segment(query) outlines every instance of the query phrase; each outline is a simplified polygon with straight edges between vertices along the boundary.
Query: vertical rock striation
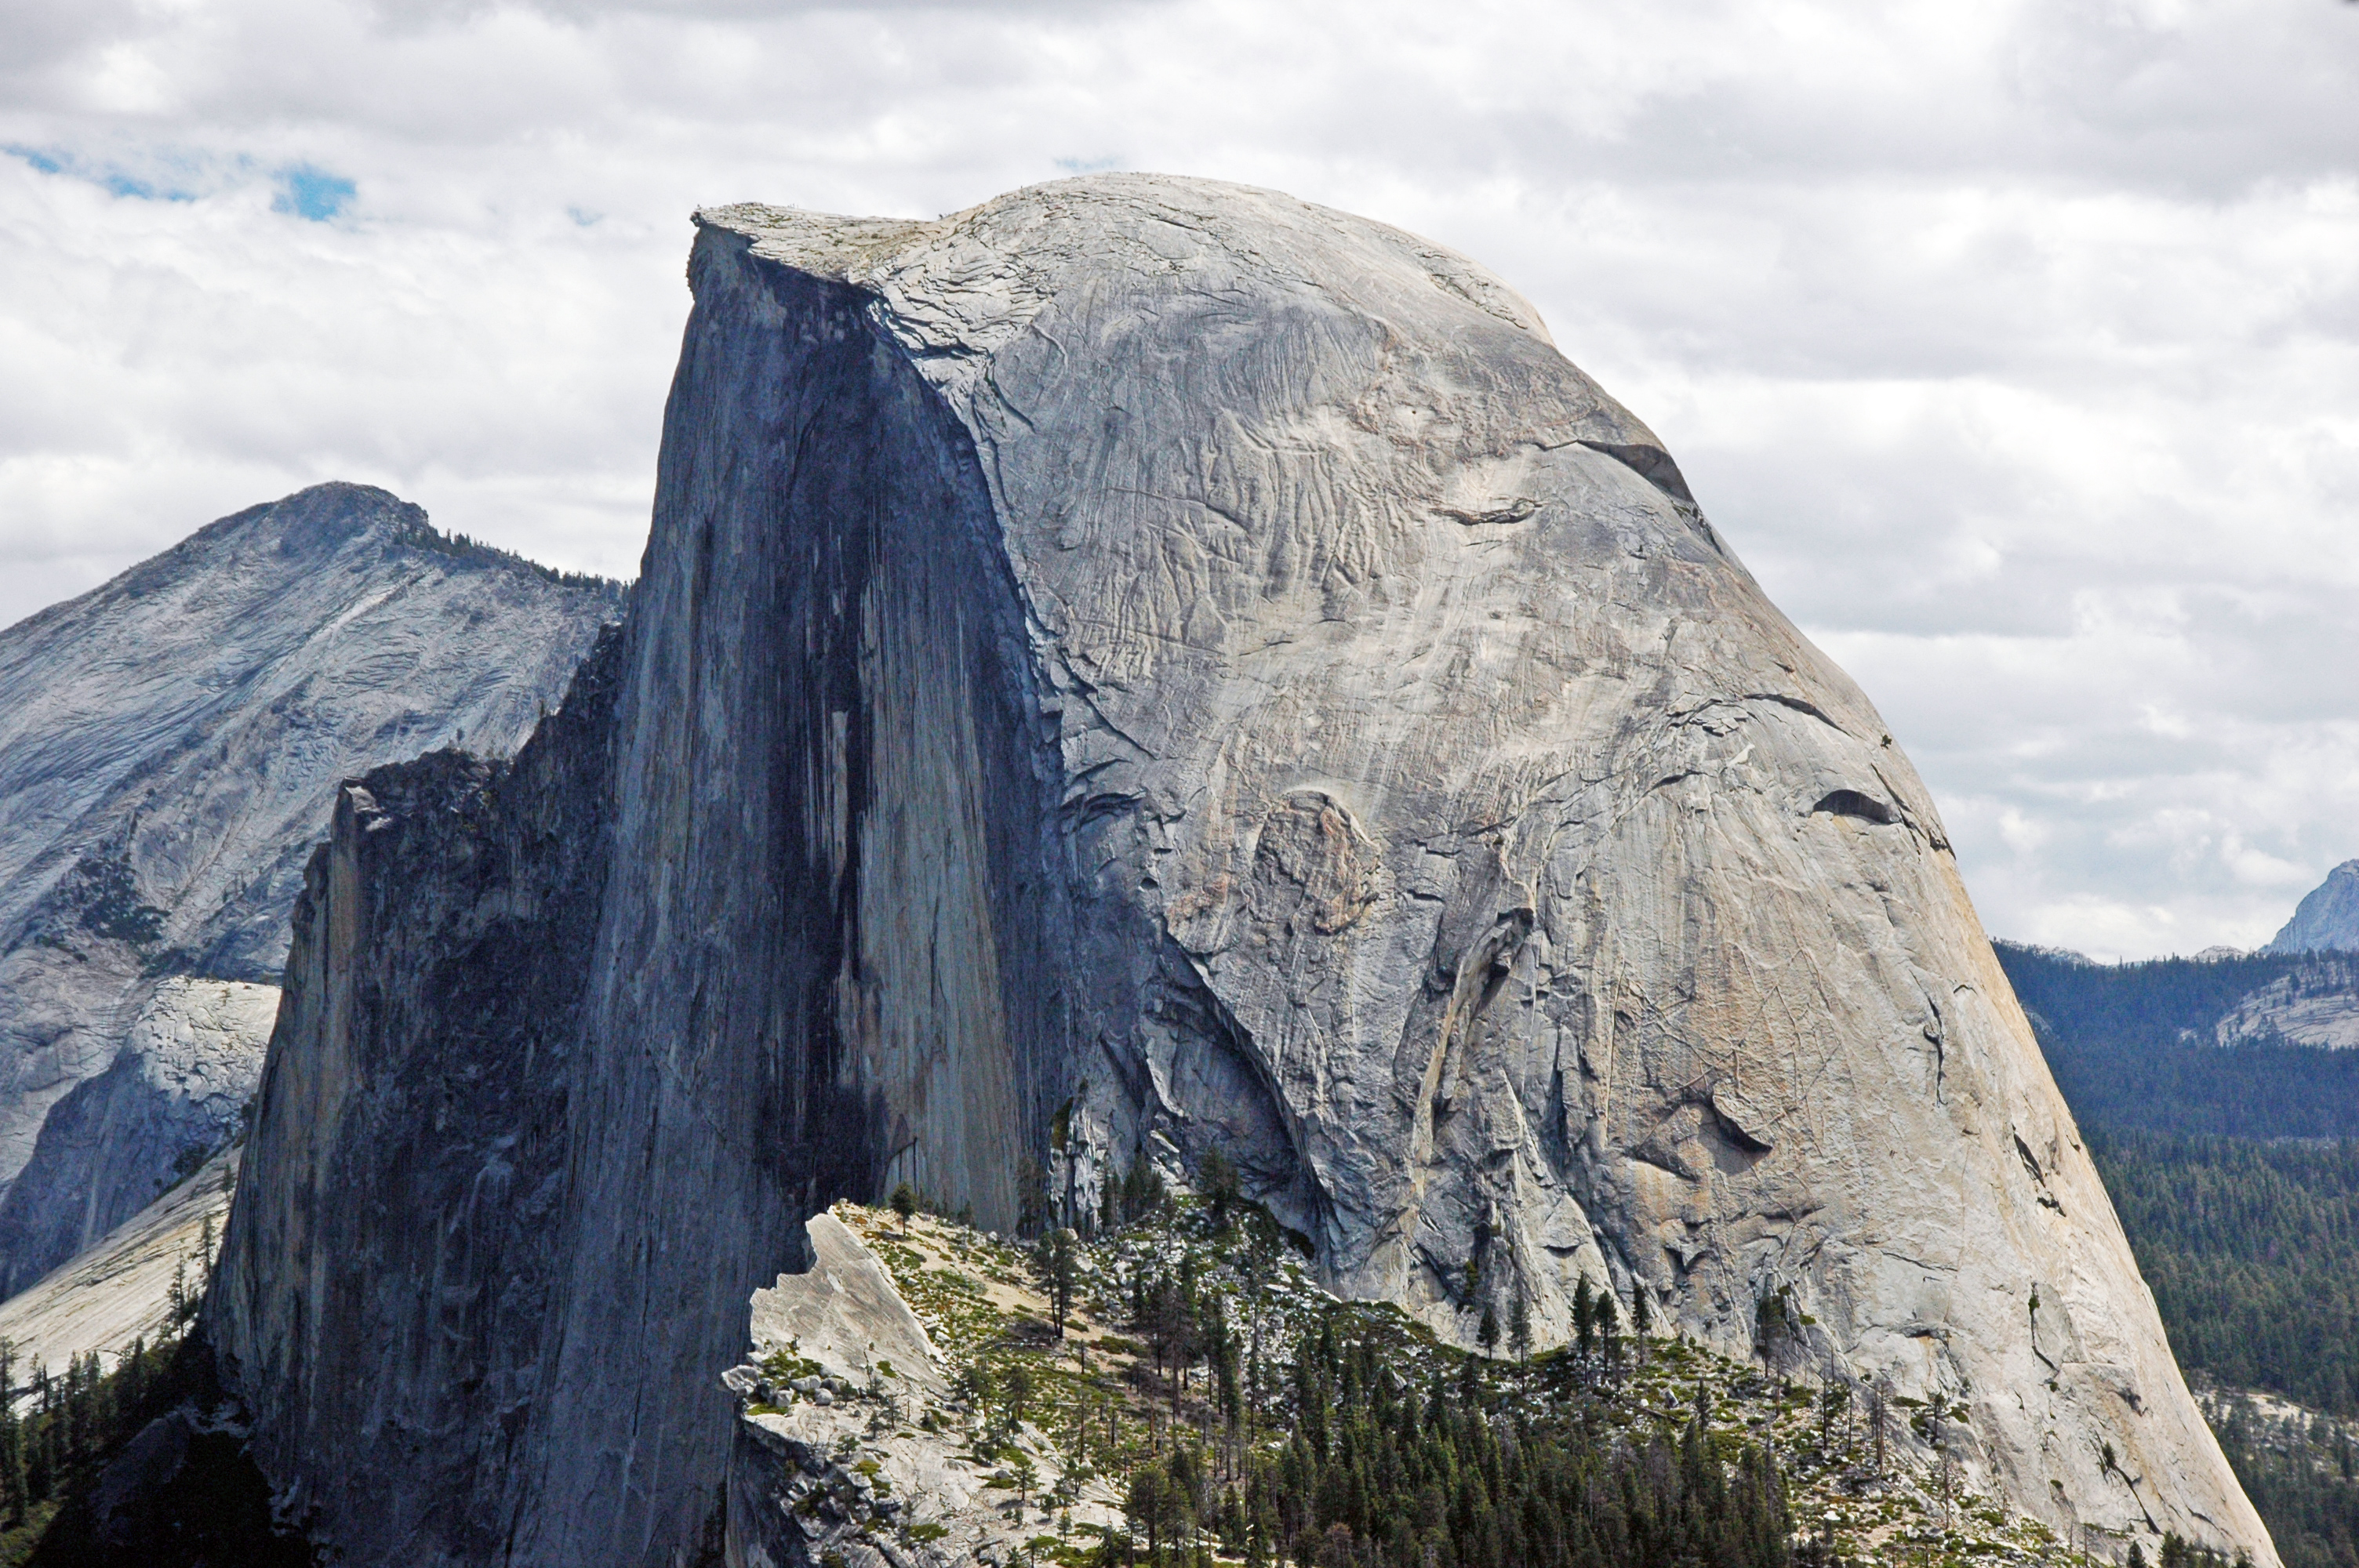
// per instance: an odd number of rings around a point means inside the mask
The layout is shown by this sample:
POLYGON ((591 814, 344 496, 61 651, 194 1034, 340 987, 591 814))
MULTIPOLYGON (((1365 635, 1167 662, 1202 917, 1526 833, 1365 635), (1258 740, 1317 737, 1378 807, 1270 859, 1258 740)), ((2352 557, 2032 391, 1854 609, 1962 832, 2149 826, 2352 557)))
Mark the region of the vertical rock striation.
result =
POLYGON ((702 213, 647 565, 632 625, 511 770, 367 780, 310 873, 256 1139, 212 1322, 274 1478, 302 1492, 353 1561, 672 1562, 711 1535, 731 1423, 714 1378, 744 1347, 747 1292, 796 1258, 803 1216, 906 1178, 993 1225, 1093 1211, 1107 1181, 1142 1158, 1180 1174, 1220 1147, 1344 1292, 1395 1299, 1462 1339, 1521 1298, 1541 1338, 1561 1338, 1582 1277, 1731 1350, 1969 1407, 1968 1470, 2047 1519, 2271 1550, 2187 1394, 2108 1203, 1972 912, 1930 799, 1862 694, 1779 615, 1708 524, 1656 437, 1556 351, 1529 305, 1473 264, 1397 231, 1256 189, 1116 175, 1027 189, 936 222, 897 223, 744 206, 702 213), (564 957, 468 1033, 446 1001, 495 911, 564 957), (509 1087, 439 1112, 378 1090, 428 1066, 509 1087), (400 1237, 315 1223, 325 1213, 399 1216, 400 1237))
POLYGON ((185 1165, 231 1137, 257 1076, 287 949, 287 917, 341 781, 380 763, 453 742, 496 753, 513 749, 558 694, 603 622, 621 614, 620 585, 562 575, 437 533, 422 511, 373 487, 328 483, 219 521, 98 589, 0 632, 0 1296, 20 1290, 144 1207, 185 1165))
POLYGON ((585 972, 607 860, 607 739, 616 636, 610 635, 577 673, 569 701, 509 762, 444 752, 374 772, 340 793, 331 840, 313 855, 296 906, 285 996, 205 1321, 233 1381, 256 1407, 254 1453, 299 1518, 316 1512, 364 1563, 497 1563, 533 1477, 521 1465, 559 1317, 569 1076, 580 1045, 585 972))

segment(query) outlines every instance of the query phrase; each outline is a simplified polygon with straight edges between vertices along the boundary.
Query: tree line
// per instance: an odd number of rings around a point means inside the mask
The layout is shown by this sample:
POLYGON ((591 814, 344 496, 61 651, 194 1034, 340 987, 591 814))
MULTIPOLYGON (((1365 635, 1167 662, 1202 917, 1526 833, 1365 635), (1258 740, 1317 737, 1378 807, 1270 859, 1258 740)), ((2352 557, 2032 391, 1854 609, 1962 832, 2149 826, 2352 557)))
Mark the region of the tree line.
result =
POLYGON ((2288 975, 2324 984, 2321 959, 2264 954, 2214 960, 2171 958, 2120 965, 2091 964, 2000 941, 1996 954, 2031 1022, 2052 1074, 2082 1127, 2253 1138, 2359 1138, 2359 1051, 2333 1051, 2264 1038, 2220 1046, 2213 1028, 2244 997, 2288 975))
POLYGON ((1419 1381, 1402 1376, 1390 1346, 1336 1314, 1297 1345, 1282 1393, 1292 1432, 1282 1444, 1248 1449, 1241 1465, 1195 1442, 1180 1441, 1131 1470, 1126 1495, 1127 1534, 1108 1537, 1099 1553, 1104 1568, 1207 1563, 1211 1541, 1257 1568, 1280 1563, 1315 1568, 1788 1568, 1792 1525, 1775 1459, 1765 1448, 1712 1435, 1703 1390, 1681 1425, 1626 1435, 1606 1422, 1599 1400, 1533 1397, 1546 1391, 1512 1368, 1473 1357, 1419 1381))

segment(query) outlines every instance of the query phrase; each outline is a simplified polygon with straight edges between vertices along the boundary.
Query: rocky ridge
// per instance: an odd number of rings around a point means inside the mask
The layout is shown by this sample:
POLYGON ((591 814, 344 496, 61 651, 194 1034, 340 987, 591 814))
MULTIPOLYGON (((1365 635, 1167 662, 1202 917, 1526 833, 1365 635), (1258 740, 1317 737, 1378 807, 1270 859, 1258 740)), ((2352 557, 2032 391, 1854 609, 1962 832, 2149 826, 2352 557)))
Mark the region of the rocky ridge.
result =
POLYGON ((2276 953, 2334 950, 2359 951, 2359 858, 2338 864, 2321 883, 2302 899, 2291 919, 2262 950, 2276 953))
POLYGON ((2359 957, 2321 951, 2294 969, 2242 998, 2214 1026, 2214 1038, 2223 1047, 2259 1040, 2326 1049, 2359 1049, 2359 957))
POLYGON ((2039 1518, 2273 1553, 2181 1382, 2109 1205, 1967 900, 1932 803, 1864 696, 1772 608, 1698 509, 1659 439, 1558 353, 1528 305, 1475 265, 1408 234, 1265 191, 1158 177, 1106 175, 1024 190, 933 223, 851 220, 748 206, 702 213, 647 561, 632 622, 512 767, 396 769, 348 791, 306 888, 250 1165, 208 1320, 268 1471, 354 1561, 664 1562, 709 1536, 734 1425, 712 1384, 745 1346, 749 1290, 805 1258, 801 1217, 905 1180, 1002 1229, 1093 1216, 1125 1172, 1184 1175, 1221 1151, 1342 1296, 1394 1303, 1447 1341, 1520 1306, 1541 1344, 1562 1342, 1584 1285, 1741 1357, 1777 1303, 1780 1368, 1967 1406, 1962 1481, 2039 1518), (322 1216, 399 1213, 401 1235, 322 1216))
MULTIPOLYGON (((1185 1201, 1078 1249, 1079 1289, 1060 1337, 1038 1256, 933 1215, 905 1227, 887 1213, 844 1204, 811 1221, 821 1264, 777 1288, 814 1305, 836 1296, 830 1275, 873 1279, 893 1294, 889 1314, 916 1316, 945 1349, 915 1378, 906 1358, 880 1376, 857 1319, 779 1346, 756 1337, 753 1359, 723 1376, 739 1408, 725 1549, 732 1564, 778 1568, 839 1560, 849 1568, 949 1568, 952 1564, 1093 1561, 1106 1544, 1140 1551, 1134 1476, 1178 1445, 1202 1444, 1211 1482, 1187 1529, 1191 1541, 1230 1559, 1254 1552, 1248 1475, 1257 1462, 1281 1463, 1301 1418, 1288 1370, 1323 1327, 1386 1338, 1388 1368, 1408 1385, 1473 1377, 1469 1359, 1397 1312, 1341 1301, 1321 1289, 1298 1260, 1256 1249, 1256 1225, 1216 1226, 1200 1202, 1185 1201), (1219 1302, 1244 1350, 1245 1415, 1232 1422, 1217 1406, 1212 1346, 1199 1346, 1168 1409, 1162 1370, 1137 1338, 1125 1299, 1140 1278, 1180 1276, 1219 1302)), ((1945 1457, 1962 1434, 1961 1418, 1908 1400, 1875 1404, 1876 1390, 1793 1382, 1674 1337, 1519 1362, 1506 1357, 1480 1362, 1499 1410, 1533 1419, 1560 1406, 1582 1407, 1609 1442, 1639 1443, 1685 1423, 1702 1397, 1716 1448, 1764 1443, 1777 1456, 1796 1533, 1818 1538, 1843 1562, 1889 1561, 1921 1553, 1994 1563, 2068 1564, 2084 1549, 2125 1552, 2125 1538, 2054 1530, 1962 1486, 1945 1457)), ((1266 1561, 1288 1544, 1262 1536, 1257 1547, 1266 1561)))
POLYGON ((173 1163, 219 1148, 254 1089, 287 950, 287 916, 341 780, 440 744, 501 753, 515 747, 557 696, 601 623, 622 612, 618 585, 561 575, 436 532, 420 510, 371 487, 331 483, 223 519, 89 593, 0 631, 0 1296, 17 1292, 140 1209, 177 1175, 173 1163))

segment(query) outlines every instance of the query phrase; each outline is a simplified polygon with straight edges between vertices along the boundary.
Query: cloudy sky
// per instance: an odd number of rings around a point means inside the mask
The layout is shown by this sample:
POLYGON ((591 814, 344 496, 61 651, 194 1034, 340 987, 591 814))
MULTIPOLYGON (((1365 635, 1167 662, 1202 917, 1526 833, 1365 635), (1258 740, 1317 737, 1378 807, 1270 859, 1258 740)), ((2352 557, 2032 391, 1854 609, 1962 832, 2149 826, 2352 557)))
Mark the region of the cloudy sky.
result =
POLYGON ((1760 0, 1306 5, 1264 0, 819 5, 777 1, 0 0, 0 622, 88 588, 214 516, 327 477, 379 482, 427 505, 440 524, 567 566, 629 576, 644 539, 659 408, 688 300, 681 276, 692 206, 748 198, 844 211, 929 215, 1075 170, 1148 168, 1266 184, 1419 230, 1491 264, 1539 304, 1561 346, 1667 438, 1708 511, 1783 606, 1864 683, 1938 794, 1989 929, 2117 957, 2263 941, 2359 834, 2359 5, 2331 0, 1985 0, 1971 5, 1760 0))

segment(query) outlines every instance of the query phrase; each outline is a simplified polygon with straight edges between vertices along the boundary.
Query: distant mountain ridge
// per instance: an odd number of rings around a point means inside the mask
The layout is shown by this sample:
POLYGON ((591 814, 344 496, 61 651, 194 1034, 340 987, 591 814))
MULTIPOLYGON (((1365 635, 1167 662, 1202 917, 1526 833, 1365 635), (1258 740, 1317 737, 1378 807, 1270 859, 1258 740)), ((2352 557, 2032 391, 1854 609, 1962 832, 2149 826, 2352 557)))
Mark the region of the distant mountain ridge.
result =
POLYGON ((2359 951, 2359 859, 2352 859, 2333 868, 2322 883, 2301 900, 2295 914, 2263 950, 2275 954, 2331 950, 2359 951))
POLYGON ((2348 1041, 2345 1021, 2359 1001, 2359 968, 2340 957, 2261 953, 2222 958, 2175 957, 2122 964, 2093 964, 2056 951, 1998 941, 1995 950, 2034 1029, 2051 1070, 2082 1127, 2252 1138, 2359 1138, 2359 1051, 2332 1048, 2348 1041))
POLYGON ((105 584, 0 631, 0 1297, 21 1289, 144 1206, 185 1162, 219 1144, 252 1092, 287 951, 288 919, 312 842, 323 834, 338 783, 375 766, 447 746, 505 753, 557 699, 600 625, 622 614, 624 585, 558 571, 433 527, 422 510, 375 487, 333 482, 223 518, 105 584))

